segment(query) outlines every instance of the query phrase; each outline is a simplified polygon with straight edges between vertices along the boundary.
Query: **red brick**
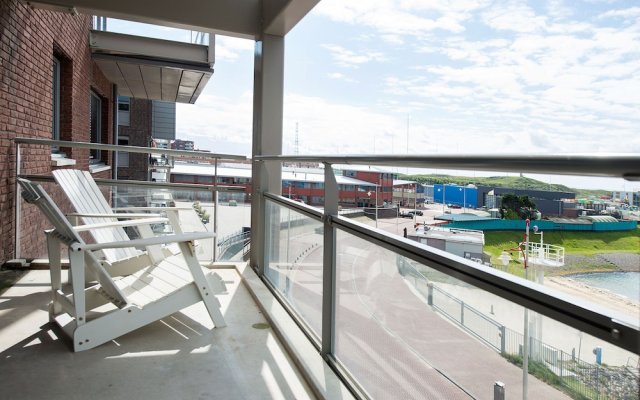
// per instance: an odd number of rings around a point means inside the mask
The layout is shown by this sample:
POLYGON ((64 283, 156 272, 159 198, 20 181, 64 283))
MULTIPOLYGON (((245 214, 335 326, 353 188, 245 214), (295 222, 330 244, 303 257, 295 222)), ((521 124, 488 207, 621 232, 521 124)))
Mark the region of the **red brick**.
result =
MULTIPOLYGON (((63 71, 61 134, 64 140, 89 141, 89 95, 91 88, 105 96, 105 136, 111 143, 113 106, 112 85, 103 75, 92 60, 88 44, 89 16, 83 15, 76 16, 31 8, 17 0, 0 0, 0 134, 2 138, 0 149, 0 225, 0 265, 14 256, 15 219, 14 204, 15 145, 8 140, 18 136, 50 138, 52 117, 51 92, 52 88, 51 65, 54 53, 66 62, 63 71)), ((36 257, 45 255, 43 229, 47 227, 36 208, 23 203, 21 226, 21 247, 24 257, 36 257)), ((51 172, 49 147, 21 145, 22 160, 21 171, 25 174, 47 174, 51 172)), ((88 169, 88 150, 78 150, 73 153, 79 168, 88 169)), ((64 200, 59 192, 53 195, 56 201, 64 200)))

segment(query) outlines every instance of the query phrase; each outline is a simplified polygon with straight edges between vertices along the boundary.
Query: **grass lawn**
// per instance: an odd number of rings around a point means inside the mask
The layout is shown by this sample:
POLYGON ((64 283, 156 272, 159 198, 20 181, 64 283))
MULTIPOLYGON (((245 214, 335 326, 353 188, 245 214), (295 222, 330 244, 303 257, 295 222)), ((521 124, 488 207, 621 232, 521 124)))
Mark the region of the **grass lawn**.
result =
MULTIPOLYGON (((565 255, 593 256, 597 254, 608 253, 633 253, 640 254, 640 228, 633 231, 609 232, 550 231, 544 233, 544 243, 565 247, 565 255)), ((485 242, 484 251, 492 256, 492 264, 500 265, 497 258, 503 250, 516 247, 518 242, 522 241, 524 237, 524 232, 516 231, 485 231, 485 242)), ((561 274, 590 271, 591 272, 616 270, 611 264, 601 262, 594 258, 593 263, 583 262, 579 268, 564 268, 557 272, 561 274)), ((506 271, 519 276, 523 276, 523 268, 521 262, 511 261, 506 271)), ((529 239, 533 242, 540 242, 540 236, 532 233, 529 239)))

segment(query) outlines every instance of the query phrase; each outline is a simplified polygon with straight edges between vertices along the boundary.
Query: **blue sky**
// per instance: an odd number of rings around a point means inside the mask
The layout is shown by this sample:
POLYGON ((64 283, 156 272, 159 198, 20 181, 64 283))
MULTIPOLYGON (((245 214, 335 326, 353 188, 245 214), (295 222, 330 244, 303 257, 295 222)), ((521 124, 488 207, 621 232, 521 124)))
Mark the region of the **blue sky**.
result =
MULTIPOLYGON (((640 5, 635 1, 596 0, 564 1, 409 0, 323 0, 286 38, 284 126, 284 152, 293 155, 296 123, 298 128, 300 154, 407 154, 407 131, 409 135, 409 154, 449 153, 458 154, 620 152, 640 153, 640 5)), ((250 154, 253 65, 253 41, 217 36, 215 73, 196 105, 178 105, 178 137, 193 139, 198 147, 218 152, 250 154)), ((166 28, 135 28, 134 33, 175 38, 181 34, 166 28)), ((110 22, 110 29, 118 29, 118 22, 110 22)), ((640 186, 628 183, 627 189, 640 186)), ((614 188, 623 189, 619 181, 614 188)))

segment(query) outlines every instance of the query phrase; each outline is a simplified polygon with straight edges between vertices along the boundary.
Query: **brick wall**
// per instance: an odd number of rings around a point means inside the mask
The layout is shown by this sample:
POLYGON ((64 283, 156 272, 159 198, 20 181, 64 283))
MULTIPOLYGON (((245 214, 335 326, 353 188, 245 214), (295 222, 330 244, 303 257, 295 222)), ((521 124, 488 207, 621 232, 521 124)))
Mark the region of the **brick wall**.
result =
MULTIPOLYGON (((120 137, 125 136, 129 136, 129 145, 134 146, 149 147, 151 142, 152 134, 152 101, 148 100, 130 98, 130 121, 129 126, 120 126, 118 133, 120 137)), ((129 153, 129 167, 118 167, 118 179, 140 180, 144 181, 148 180, 148 175, 149 155, 143 154, 129 153)))
MULTIPOLYGON (((113 116, 112 86, 92 61, 88 40, 90 17, 83 15, 73 15, 34 9, 16 0, 0 0, 0 265, 13 257, 15 228, 14 194, 15 182, 15 149, 12 139, 17 136, 50 139, 52 135, 52 84, 52 61, 54 54, 61 62, 61 108, 60 131, 62 140, 89 141, 90 90, 94 91, 103 99, 103 139, 111 144, 111 137, 113 116)), ((29 205, 24 205, 21 223, 21 247, 24 257, 45 255, 44 237, 41 231, 47 227, 37 210, 29 205)), ((50 150, 48 146, 22 145, 22 174, 47 174, 51 171, 50 150)), ((78 162, 74 168, 89 169, 89 151, 84 149, 61 149, 78 162)), ((54 195, 57 200, 61 200, 59 193, 54 195)))

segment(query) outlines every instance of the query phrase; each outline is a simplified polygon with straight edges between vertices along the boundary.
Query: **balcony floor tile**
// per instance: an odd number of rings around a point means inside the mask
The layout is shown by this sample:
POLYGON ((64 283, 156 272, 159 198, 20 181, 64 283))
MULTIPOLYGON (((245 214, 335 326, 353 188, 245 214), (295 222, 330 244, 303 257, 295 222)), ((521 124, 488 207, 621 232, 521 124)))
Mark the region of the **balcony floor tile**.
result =
POLYGON ((77 353, 72 352, 67 341, 61 339, 48 320, 47 305, 49 301, 49 271, 30 271, 12 287, 0 296, 0 372, 3 382, 0 398, 41 399, 112 399, 121 398, 144 399, 304 399, 316 398, 271 328, 263 329, 267 322, 234 268, 218 270, 226 283, 229 293, 219 297, 228 327, 214 330, 203 303, 196 304, 170 316, 91 350, 77 353))

